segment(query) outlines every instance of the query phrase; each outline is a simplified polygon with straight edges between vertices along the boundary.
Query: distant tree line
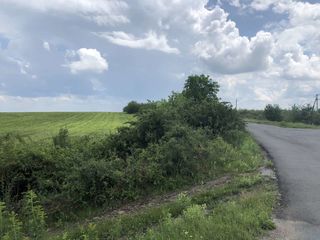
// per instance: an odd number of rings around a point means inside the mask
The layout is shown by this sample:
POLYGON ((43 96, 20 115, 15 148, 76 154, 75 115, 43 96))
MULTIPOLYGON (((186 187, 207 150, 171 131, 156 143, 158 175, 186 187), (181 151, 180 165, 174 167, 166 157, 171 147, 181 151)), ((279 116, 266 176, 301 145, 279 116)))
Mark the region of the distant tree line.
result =
POLYGON ((268 104, 264 110, 239 110, 240 115, 244 118, 262 120, 277 121, 298 122, 308 124, 320 125, 320 111, 315 111, 311 105, 309 104, 301 106, 297 105, 292 106, 291 109, 281 109, 279 105, 275 104, 274 105, 268 104))

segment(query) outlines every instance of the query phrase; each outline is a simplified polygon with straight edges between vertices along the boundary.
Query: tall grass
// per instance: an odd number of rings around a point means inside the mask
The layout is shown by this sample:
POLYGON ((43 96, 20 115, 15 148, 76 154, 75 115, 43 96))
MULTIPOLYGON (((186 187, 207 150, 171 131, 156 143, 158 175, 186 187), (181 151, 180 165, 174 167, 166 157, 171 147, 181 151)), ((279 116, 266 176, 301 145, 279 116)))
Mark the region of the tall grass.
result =
POLYGON ((251 193, 245 194, 239 197, 239 199, 219 204, 212 210, 208 211, 206 205, 193 205, 187 208, 180 217, 174 219, 171 215, 167 215, 166 219, 157 227, 149 229, 146 234, 138 236, 137 239, 142 240, 153 240, 158 239, 164 240, 168 239, 175 240, 191 239, 224 240, 251 240, 255 239, 267 230, 274 229, 274 225, 270 219, 275 198, 272 193, 261 191, 256 191, 251 193))

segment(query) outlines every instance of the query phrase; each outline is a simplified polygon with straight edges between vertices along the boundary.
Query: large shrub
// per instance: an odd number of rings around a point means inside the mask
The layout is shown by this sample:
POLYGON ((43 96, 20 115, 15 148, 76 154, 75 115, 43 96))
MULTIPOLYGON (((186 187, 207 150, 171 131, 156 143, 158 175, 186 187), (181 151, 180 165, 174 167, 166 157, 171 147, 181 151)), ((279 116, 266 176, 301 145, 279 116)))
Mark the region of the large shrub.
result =
POLYGON ((270 121, 281 121, 282 119, 281 110, 279 106, 280 105, 273 105, 269 104, 265 107, 264 112, 265 118, 270 121))
POLYGON ((143 106, 144 105, 135 101, 132 101, 128 103, 127 106, 126 105, 123 109, 123 112, 130 114, 135 114, 139 112, 143 106))

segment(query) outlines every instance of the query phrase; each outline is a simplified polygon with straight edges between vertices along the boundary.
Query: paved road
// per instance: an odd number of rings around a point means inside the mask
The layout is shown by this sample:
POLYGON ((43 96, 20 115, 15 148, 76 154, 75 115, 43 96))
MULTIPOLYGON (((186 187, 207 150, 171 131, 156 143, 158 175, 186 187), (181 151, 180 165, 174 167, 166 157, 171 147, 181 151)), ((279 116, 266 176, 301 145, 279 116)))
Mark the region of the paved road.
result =
POLYGON ((291 226, 291 239, 311 239, 320 240, 320 130, 306 129, 296 129, 282 128, 268 125, 254 124, 249 123, 247 128, 256 139, 266 150, 273 159, 276 167, 283 197, 283 208, 278 217, 292 223, 291 226))

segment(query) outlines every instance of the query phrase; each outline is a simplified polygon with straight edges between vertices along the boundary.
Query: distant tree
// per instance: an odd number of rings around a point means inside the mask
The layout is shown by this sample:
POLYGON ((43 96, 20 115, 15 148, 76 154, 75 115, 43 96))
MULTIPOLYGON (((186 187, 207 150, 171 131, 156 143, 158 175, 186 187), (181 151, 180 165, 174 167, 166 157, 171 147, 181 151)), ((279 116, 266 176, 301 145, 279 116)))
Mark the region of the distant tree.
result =
POLYGON ((281 110, 279 106, 280 105, 273 105, 269 104, 265 107, 264 111, 264 115, 267 120, 274 121, 282 121, 282 117, 281 110))
POLYGON ((123 112, 130 114, 134 114, 139 112, 143 104, 141 104, 135 101, 132 101, 128 103, 127 106, 126 105, 123 109, 123 112))
POLYGON ((290 113, 290 121, 295 122, 302 122, 308 124, 314 124, 319 125, 320 123, 320 113, 313 110, 313 106, 309 104, 302 106, 294 105, 291 110, 290 113))
POLYGON ((219 86, 217 82, 212 81, 209 76, 201 75, 192 75, 194 76, 189 76, 185 83, 183 92, 182 93, 186 98, 195 100, 196 101, 202 101, 207 99, 214 100, 218 100, 217 94, 219 91, 219 86))

